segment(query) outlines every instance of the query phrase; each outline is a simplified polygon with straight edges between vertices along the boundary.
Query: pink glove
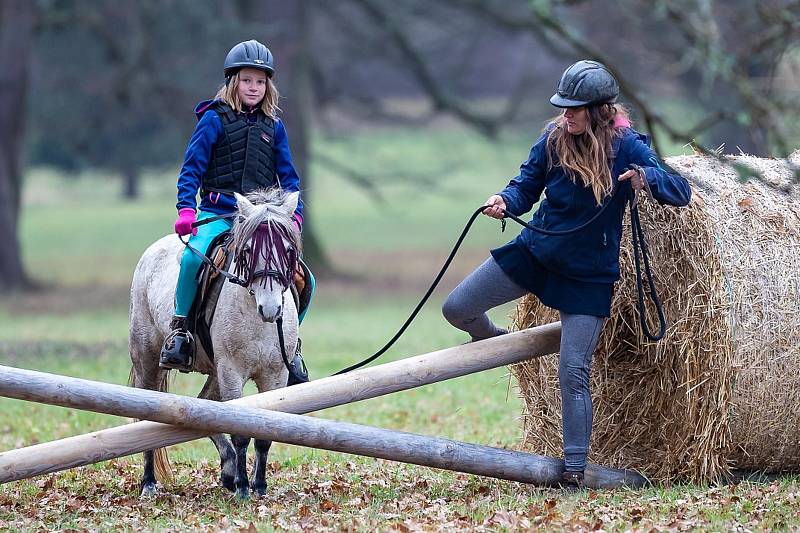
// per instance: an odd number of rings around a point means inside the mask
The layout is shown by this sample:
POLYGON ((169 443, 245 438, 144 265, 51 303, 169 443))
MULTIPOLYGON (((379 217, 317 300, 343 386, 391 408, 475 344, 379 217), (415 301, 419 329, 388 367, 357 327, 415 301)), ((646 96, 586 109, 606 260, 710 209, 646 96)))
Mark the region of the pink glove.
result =
POLYGON ((179 216, 175 223, 174 227, 175 231, 178 235, 183 236, 190 234, 195 235, 197 234, 197 228, 192 228, 192 224, 196 221, 195 210, 191 208, 184 208, 179 210, 179 216))

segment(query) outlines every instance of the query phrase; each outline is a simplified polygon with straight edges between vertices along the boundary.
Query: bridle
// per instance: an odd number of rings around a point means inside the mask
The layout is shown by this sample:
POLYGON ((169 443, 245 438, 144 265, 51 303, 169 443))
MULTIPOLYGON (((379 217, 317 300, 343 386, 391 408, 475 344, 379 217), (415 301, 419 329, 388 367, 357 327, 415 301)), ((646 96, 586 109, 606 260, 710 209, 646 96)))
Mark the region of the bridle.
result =
MULTIPOLYGON (((215 272, 224 277, 230 282, 247 289, 250 295, 254 297, 255 293, 252 284, 261 278, 263 286, 274 281, 278 283, 284 293, 290 288, 298 262, 299 255, 295 245, 286 246, 285 241, 292 243, 288 230, 277 224, 262 222, 255 230, 248 246, 236 251, 233 260, 235 267, 233 273, 219 267, 204 254, 192 246, 181 235, 179 238, 186 248, 200 258, 202 262, 215 272), (266 268, 256 269, 255 266, 259 255, 265 259, 266 268)), ((202 225, 224 218, 232 218, 235 214, 212 217, 193 223, 193 228, 202 225)))
POLYGON ((263 222, 254 231, 248 246, 244 246, 239 250, 235 250, 234 263, 234 275, 237 279, 236 283, 249 289, 253 293, 252 285, 259 280, 264 288, 269 283, 271 289, 274 280, 281 288, 282 292, 286 292, 292 284, 298 260, 298 253, 296 247, 292 243, 287 247, 286 242, 293 243, 288 229, 278 224, 263 222), (263 259, 265 268, 257 269, 259 259, 263 259))

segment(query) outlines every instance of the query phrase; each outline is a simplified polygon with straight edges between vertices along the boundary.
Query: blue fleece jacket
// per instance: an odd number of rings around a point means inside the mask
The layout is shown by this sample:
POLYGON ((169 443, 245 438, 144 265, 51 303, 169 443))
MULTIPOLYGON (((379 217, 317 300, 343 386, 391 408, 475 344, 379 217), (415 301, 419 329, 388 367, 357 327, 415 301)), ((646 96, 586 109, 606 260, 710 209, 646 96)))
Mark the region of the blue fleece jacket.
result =
MULTIPOLYGON (((629 128, 624 128, 614 143, 615 156, 611 167, 614 187, 620 189, 612 198, 604 200, 611 203, 597 221, 577 233, 561 236, 547 236, 524 228, 514 242, 529 251, 546 268, 569 278, 584 282, 611 283, 619 279, 619 256, 623 217, 631 189, 630 181, 618 182, 618 176, 625 172, 632 163, 644 167, 645 176, 653 196, 659 203, 677 206, 687 206, 691 197, 691 188, 685 178, 664 168, 660 163, 657 154, 648 146, 647 137, 629 128)), ((530 211, 543 192, 545 196, 531 220, 531 225, 550 230, 567 230, 577 227, 595 215, 599 209, 591 189, 571 180, 560 166, 553 164, 549 169, 546 144, 546 131, 532 147, 529 157, 520 167, 520 173, 499 193, 506 203, 508 211, 518 216, 530 211)))
MULTIPOLYGON (((224 133, 222 122, 217 113, 209 108, 213 100, 207 100, 197 105, 195 112, 198 118, 198 122, 189 142, 177 182, 177 209, 189 208, 196 209, 198 204, 196 198, 213 152, 214 145, 224 133)), ((279 184, 287 192, 300 191, 300 179, 294 167, 289 147, 287 134, 283 122, 276 118, 275 123, 274 143, 276 158, 276 168, 279 184)), ((212 193, 201 198, 200 210, 216 214, 225 214, 233 212, 236 208, 236 201, 232 195, 212 193)), ((255 109, 243 114, 247 120, 253 123, 256 119, 255 109)), ((303 213, 303 203, 301 198, 295 212, 301 222, 303 213)))

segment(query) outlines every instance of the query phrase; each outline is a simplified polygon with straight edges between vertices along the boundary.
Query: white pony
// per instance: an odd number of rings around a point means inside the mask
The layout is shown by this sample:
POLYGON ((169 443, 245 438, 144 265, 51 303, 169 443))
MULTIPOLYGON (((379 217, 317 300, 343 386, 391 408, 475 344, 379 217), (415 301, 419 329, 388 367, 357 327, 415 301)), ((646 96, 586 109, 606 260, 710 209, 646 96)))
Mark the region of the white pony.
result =
MULTIPOLYGON (((196 343, 195 369, 209 376, 198 397, 221 401, 225 401, 241 397, 244 384, 252 378, 261 392, 286 386, 288 373, 281 354, 275 321, 282 316, 287 354, 294 354, 297 341, 298 318, 294 300, 288 291, 301 250, 300 236, 291 219, 298 202, 299 193, 284 194, 279 188, 253 192, 246 198, 237 194, 238 211, 232 231, 235 273, 243 282, 243 286, 226 282, 220 294, 211 330, 214 358, 210 359, 200 344, 196 343)), ((157 241, 144 252, 134 272, 131 290, 129 348, 132 363, 131 384, 138 388, 166 391, 168 371, 159 368, 159 353, 174 311, 174 296, 184 245, 173 233, 157 241)), ((256 457, 251 488, 248 482, 245 457, 250 438, 218 434, 211 437, 221 457, 221 484, 243 499, 248 497, 250 488, 258 495, 264 495, 266 490, 265 472, 270 441, 255 440, 256 457)), ((141 485, 142 497, 156 493, 156 469, 163 479, 171 476, 165 449, 144 452, 144 472, 141 485)))

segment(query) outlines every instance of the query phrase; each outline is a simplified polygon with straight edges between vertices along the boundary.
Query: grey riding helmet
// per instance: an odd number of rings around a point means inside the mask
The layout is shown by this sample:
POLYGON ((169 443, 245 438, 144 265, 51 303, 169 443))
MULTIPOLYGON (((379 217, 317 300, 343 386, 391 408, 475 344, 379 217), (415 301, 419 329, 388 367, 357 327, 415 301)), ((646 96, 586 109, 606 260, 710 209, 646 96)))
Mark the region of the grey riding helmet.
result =
POLYGON ((604 103, 614 103, 619 93, 619 86, 617 81, 607 68, 601 63, 589 60, 582 60, 575 63, 565 70, 559 82, 557 92, 549 99, 552 105, 563 108, 574 107, 579 107, 604 103))
POLYGON ((274 74, 273 56, 269 49, 263 44, 255 40, 249 40, 236 45, 230 50, 225 59, 224 64, 224 76, 228 79, 232 76, 239 70, 243 68, 253 68, 265 71, 270 79, 274 74))

